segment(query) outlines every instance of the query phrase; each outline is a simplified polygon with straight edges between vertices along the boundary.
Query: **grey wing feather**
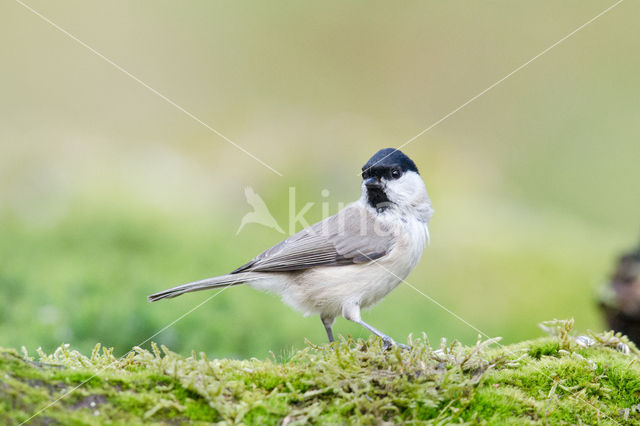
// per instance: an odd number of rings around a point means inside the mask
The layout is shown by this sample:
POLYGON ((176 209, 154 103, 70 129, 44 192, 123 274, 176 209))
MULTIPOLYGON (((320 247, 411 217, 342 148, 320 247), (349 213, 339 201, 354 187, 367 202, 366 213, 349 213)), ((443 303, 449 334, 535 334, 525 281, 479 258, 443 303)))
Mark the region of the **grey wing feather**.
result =
POLYGON ((377 259, 387 254, 392 247, 394 242, 393 236, 379 224, 374 226, 376 219, 368 212, 355 204, 351 204, 337 214, 301 231, 260 254, 251 261, 231 273, 252 271, 259 272, 274 272, 304 270, 316 266, 334 266, 363 263, 377 259))

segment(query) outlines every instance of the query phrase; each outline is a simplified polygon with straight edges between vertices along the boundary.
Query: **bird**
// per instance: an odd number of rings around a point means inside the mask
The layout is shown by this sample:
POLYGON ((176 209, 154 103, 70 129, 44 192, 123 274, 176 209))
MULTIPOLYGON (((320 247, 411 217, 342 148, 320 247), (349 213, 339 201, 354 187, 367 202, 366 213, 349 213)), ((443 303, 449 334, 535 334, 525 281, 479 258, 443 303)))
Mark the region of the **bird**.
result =
POLYGON ((248 203, 253 207, 254 211, 245 214, 241 220, 241 223, 236 233, 237 236, 247 223, 257 223, 276 230, 281 233, 285 233, 284 232, 275 219, 270 213, 265 203, 259 195, 254 191, 252 187, 245 187, 245 196, 248 203))
POLYGON ((247 263, 226 274, 177 286, 148 296, 148 300, 153 302, 191 292, 246 284, 255 289, 278 295, 282 301, 305 315, 319 315, 330 343, 334 341, 332 326, 338 316, 358 324, 382 339, 382 347, 386 350, 395 345, 402 348, 408 348, 362 320, 361 311, 378 303, 404 280, 418 263, 429 240, 429 224, 434 212, 425 184, 414 161, 398 149, 385 148, 376 152, 362 167, 361 195, 357 200, 349 204, 335 214, 300 231, 261 253, 247 263))

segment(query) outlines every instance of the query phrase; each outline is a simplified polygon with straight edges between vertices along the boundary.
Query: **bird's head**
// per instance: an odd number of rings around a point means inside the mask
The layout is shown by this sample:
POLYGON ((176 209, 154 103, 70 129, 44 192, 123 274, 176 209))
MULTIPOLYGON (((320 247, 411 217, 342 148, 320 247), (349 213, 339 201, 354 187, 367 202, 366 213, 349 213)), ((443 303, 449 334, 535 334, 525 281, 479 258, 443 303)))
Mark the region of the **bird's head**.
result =
POLYGON ((414 162, 402 152, 393 148, 384 148, 373 155, 362 168, 362 194, 366 202, 379 213, 385 212, 389 209, 396 208, 403 211, 415 211, 428 221, 432 213, 430 201, 423 181, 414 162))

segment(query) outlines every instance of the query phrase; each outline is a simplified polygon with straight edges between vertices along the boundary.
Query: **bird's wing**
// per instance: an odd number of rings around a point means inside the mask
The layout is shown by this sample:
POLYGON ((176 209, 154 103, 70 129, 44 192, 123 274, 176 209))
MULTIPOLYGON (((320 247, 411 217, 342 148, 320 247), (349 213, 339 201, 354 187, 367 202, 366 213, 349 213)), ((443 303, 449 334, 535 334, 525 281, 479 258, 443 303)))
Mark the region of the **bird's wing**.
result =
POLYGON ((266 250, 251 261, 231 273, 254 271, 259 272, 277 272, 303 270, 316 266, 334 266, 364 263, 380 258, 390 251, 394 243, 394 237, 367 211, 354 203, 344 209, 337 214, 313 225, 288 238, 271 248, 266 250))

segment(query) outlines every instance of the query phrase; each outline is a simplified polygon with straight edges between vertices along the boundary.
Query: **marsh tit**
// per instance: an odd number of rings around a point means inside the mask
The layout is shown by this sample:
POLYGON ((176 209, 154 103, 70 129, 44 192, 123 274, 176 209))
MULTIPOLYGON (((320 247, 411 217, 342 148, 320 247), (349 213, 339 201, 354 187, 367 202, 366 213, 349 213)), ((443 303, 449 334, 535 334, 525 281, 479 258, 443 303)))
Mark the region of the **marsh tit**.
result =
POLYGON ((334 215, 299 232, 265 251, 246 264, 228 274, 177 286, 149 296, 150 301, 171 298, 190 292, 246 284, 253 288, 279 295, 285 303, 307 315, 319 314, 330 342, 334 340, 331 326, 339 315, 362 326, 383 339, 386 349, 397 342, 361 319, 361 310, 377 303, 405 279, 418 262, 429 239, 428 224, 433 212, 427 190, 414 162, 399 150, 389 148, 378 151, 362 168, 361 197, 334 215))

